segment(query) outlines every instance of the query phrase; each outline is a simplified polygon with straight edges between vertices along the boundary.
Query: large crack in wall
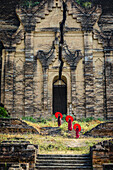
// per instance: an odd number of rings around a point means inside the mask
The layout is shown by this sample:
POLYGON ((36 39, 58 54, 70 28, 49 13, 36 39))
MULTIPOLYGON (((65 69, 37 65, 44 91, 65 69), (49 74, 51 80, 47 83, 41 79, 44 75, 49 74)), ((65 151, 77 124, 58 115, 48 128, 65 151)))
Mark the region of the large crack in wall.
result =
POLYGON ((63 65, 64 63, 62 59, 62 55, 64 40, 64 29, 66 18, 67 7, 66 2, 63 1, 63 19, 61 23, 60 24, 60 37, 59 50, 59 58, 60 62, 59 75, 59 80, 61 80, 62 74, 63 65))

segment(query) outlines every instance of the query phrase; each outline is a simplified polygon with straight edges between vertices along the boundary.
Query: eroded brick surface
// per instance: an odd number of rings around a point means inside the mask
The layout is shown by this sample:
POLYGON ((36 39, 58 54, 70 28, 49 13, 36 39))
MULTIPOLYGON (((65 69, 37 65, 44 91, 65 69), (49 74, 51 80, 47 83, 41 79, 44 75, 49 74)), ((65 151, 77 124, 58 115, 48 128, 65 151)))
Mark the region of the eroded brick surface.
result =
POLYGON ((86 135, 96 137, 113 137, 113 122, 104 122, 106 123, 102 123, 98 125, 89 131, 84 134, 86 135))
POLYGON ((26 170, 33 169, 36 161, 36 156, 38 152, 38 146, 30 144, 30 142, 28 141, 3 141, 0 145, 0 166, 2 170, 2 168, 4 169, 6 165, 5 164, 7 161, 7 167, 11 169, 10 170, 16 169, 16 168, 21 170, 24 169, 26 170))
POLYGON ((113 139, 110 140, 101 142, 95 145, 91 148, 92 157, 92 161, 93 169, 96 170, 101 170, 101 169, 103 170, 103 166, 105 168, 106 165, 106 169, 108 167, 112 169, 113 167, 113 139))

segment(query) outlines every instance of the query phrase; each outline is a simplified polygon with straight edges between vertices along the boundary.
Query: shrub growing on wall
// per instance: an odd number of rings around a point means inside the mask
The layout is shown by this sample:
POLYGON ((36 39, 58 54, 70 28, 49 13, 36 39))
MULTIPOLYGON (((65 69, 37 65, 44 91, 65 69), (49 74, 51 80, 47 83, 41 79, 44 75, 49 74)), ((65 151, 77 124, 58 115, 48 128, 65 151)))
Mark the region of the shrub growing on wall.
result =
POLYGON ((26 1, 20 0, 20 4, 24 7, 28 8, 33 7, 37 5, 40 5, 38 4, 42 1, 40 0, 24 0, 26 1))
POLYGON ((0 106, 0 117, 9 117, 8 113, 5 108, 0 106))
POLYGON ((92 0, 75 0, 75 2, 76 2, 80 5, 85 8, 91 8, 92 6, 92 0))
MULTIPOLYGON (((25 1, 21 0, 20 0, 20 4, 24 7, 28 8, 33 7, 37 5, 39 5, 42 0, 23 0, 25 1)), ((76 2, 80 5, 85 8, 90 8, 92 5, 92 0, 73 0, 76 2)))

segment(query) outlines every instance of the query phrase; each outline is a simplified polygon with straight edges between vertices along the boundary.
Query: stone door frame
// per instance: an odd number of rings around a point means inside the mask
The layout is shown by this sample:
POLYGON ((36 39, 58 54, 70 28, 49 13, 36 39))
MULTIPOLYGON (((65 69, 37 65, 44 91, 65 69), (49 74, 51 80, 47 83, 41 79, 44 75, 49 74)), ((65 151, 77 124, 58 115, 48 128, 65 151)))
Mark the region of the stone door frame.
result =
MULTIPOLYGON (((55 114, 54 111, 56 112, 57 112, 58 111, 62 113, 62 114, 67 114, 67 81, 65 82, 62 78, 61 80, 57 79, 57 80, 53 81, 53 90, 52 94, 53 92, 52 96, 53 95, 52 99, 53 98, 52 104, 53 112, 51 113, 55 114), (54 101, 58 100, 53 96, 57 94, 55 93, 54 89, 55 87, 56 89, 57 87, 57 92, 61 89, 58 89, 59 88, 61 88, 63 90, 65 90, 65 93, 63 97, 61 95, 61 97, 63 101, 61 101, 62 105, 60 109, 62 109, 60 110, 57 109, 56 111, 54 110, 55 108, 55 104, 56 102, 54 101), (59 81, 59 83, 55 85, 55 82, 56 84, 58 80, 59 81), (65 113, 62 112, 61 110, 63 110, 64 111, 65 109, 65 113), (62 103, 63 102, 65 103, 62 103)), ((59 106, 60 108, 60 105, 59 106)))
MULTIPOLYGON (((53 83, 55 79, 55 77, 58 77, 58 73, 57 72, 53 72, 52 70, 52 73, 49 69, 48 78, 48 102, 49 110, 51 113, 52 115, 53 111, 53 83)), ((70 100, 72 99, 71 94, 71 81, 70 72, 63 72, 62 76, 65 77, 65 78, 67 82, 67 115, 69 112, 69 106, 72 101, 70 100)))

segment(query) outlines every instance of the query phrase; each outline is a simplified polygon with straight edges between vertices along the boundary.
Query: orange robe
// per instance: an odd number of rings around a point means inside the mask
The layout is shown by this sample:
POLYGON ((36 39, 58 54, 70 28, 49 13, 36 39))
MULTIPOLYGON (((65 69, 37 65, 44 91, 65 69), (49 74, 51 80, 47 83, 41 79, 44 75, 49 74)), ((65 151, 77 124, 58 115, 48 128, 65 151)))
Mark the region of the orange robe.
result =
POLYGON ((61 118, 62 117, 58 116, 58 126, 62 125, 61 124, 61 118))
POLYGON ((68 124, 68 130, 72 131, 72 121, 73 120, 69 119, 68 124))
POLYGON ((79 128, 76 128, 76 138, 79 138, 79 128))

